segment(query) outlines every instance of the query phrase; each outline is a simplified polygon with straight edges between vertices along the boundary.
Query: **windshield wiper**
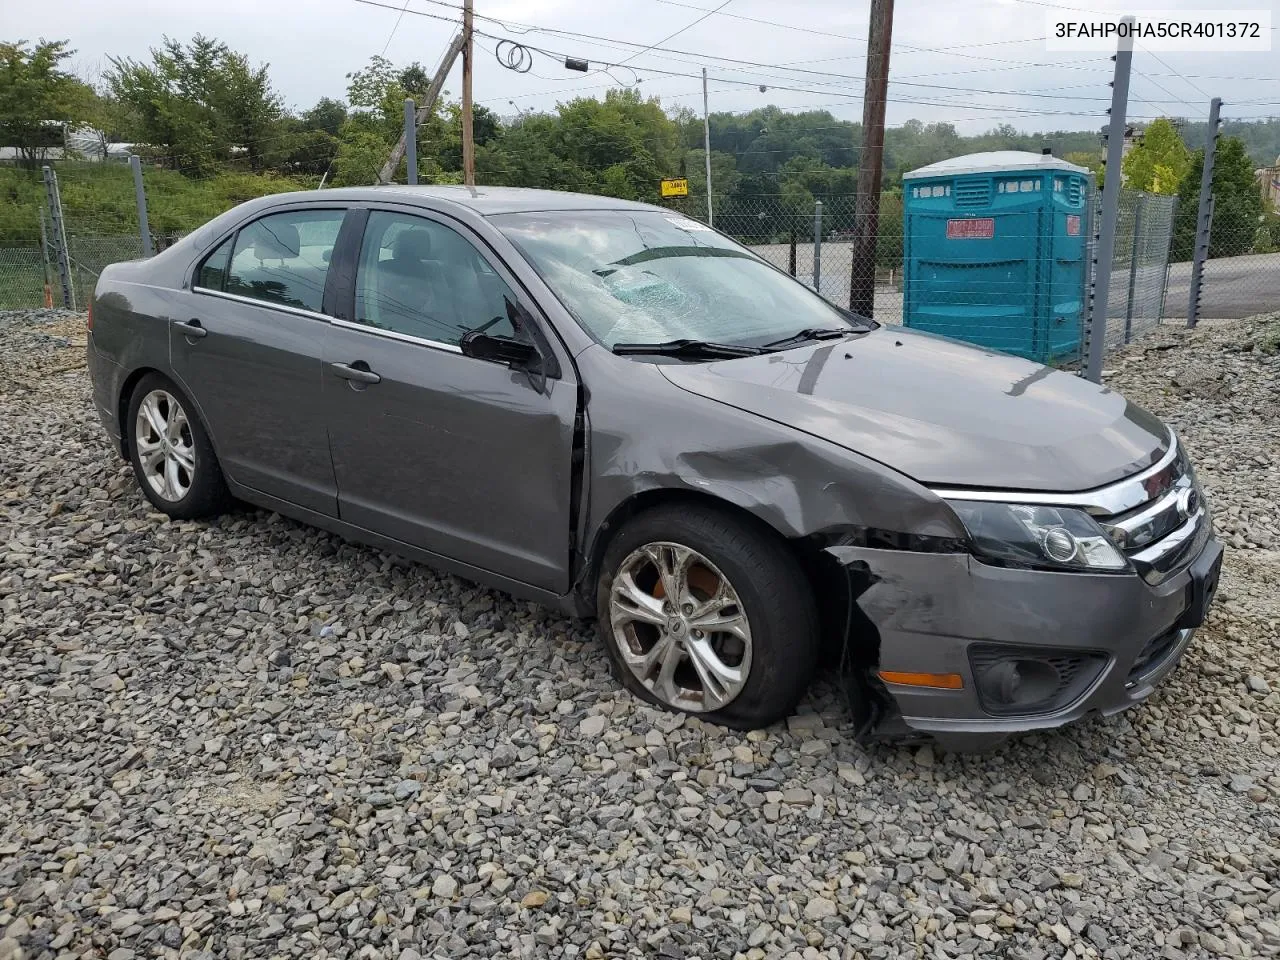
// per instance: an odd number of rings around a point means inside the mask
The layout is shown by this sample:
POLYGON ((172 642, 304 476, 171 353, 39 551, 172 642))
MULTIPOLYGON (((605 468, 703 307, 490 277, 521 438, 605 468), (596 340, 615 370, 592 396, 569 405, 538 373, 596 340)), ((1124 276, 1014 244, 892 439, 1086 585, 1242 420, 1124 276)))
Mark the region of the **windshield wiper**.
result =
POLYGON ((764 352, 764 348, 753 346, 717 343, 685 338, 655 343, 617 343, 611 348, 613 353, 619 355, 651 355, 696 358, 732 358, 758 355, 764 352))
POLYGON ((859 331, 852 327, 830 328, 812 327, 814 328, 806 328, 786 337, 763 345, 761 349, 771 350, 784 348, 809 341, 835 339, 843 337, 859 331))

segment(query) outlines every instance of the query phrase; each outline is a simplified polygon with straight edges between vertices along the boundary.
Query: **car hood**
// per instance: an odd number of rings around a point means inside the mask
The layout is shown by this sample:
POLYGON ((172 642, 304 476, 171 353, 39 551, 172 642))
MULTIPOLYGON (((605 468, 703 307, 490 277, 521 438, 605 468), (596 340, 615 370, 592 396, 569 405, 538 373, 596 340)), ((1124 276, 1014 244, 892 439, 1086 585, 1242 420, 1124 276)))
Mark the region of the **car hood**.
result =
POLYGON ((1108 388, 1033 362, 976 348, 953 340, 895 327, 882 327, 864 335, 815 343, 791 350, 712 363, 661 365, 668 381, 685 390, 814 435, 879 461, 925 484, 1055 492, 1087 490, 1121 479, 1158 461, 1169 447, 1169 431, 1153 416, 1108 388))

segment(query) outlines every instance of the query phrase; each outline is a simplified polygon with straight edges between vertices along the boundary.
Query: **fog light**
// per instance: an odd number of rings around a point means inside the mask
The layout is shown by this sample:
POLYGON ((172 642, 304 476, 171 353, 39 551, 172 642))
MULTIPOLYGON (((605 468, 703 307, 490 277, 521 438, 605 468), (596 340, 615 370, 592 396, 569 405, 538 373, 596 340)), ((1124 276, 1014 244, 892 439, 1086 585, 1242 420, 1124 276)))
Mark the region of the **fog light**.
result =
POLYGON ((1029 707, 1049 700, 1057 691, 1061 682, 1061 677, 1053 665, 1045 661, 1026 659, 1005 659, 995 663, 983 672, 980 681, 981 692, 990 703, 1002 707, 1029 707))
POLYGON ((969 647, 969 655, 974 677, 974 686, 985 710, 995 715, 1008 716, 1053 712, 1067 707, 1087 691, 1101 675, 1109 660, 1108 654, 1098 651, 978 643, 969 647))

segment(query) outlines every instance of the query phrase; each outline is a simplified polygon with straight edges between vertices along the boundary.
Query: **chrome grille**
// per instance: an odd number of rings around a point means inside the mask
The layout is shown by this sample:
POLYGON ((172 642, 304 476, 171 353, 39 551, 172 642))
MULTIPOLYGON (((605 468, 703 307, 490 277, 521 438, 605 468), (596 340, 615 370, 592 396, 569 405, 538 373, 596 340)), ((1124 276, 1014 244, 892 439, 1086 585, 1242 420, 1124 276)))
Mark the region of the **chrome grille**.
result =
POLYGON ((1168 464, 1144 479, 1143 487, 1148 496, 1146 501, 1119 513, 1095 515, 1100 525, 1149 582, 1157 583, 1179 566, 1182 560, 1193 552, 1195 545, 1202 544, 1208 532, 1207 517, 1202 496, 1193 469, 1182 448, 1178 446, 1168 464))

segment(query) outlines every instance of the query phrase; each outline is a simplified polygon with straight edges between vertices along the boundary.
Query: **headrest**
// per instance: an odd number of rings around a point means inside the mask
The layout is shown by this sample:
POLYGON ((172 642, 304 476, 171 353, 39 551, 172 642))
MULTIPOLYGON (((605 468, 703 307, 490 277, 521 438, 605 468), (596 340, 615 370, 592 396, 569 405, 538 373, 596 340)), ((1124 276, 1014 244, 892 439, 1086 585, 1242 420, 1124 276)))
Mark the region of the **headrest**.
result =
POLYGON ((417 228, 411 228, 400 233, 393 242, 391 250, 393 259, 398 260, 422 261, 430 259, 432 254, 432 241, 430 232, 425 229, 417 228))
POLYGON ((253 237, 253 250, 256 257, 261 260, 272 259, 289 259, 299 256, 300 240, 297 228, 292 224, 279 222, 270 224, 259 222, 252 227, 253 237))

